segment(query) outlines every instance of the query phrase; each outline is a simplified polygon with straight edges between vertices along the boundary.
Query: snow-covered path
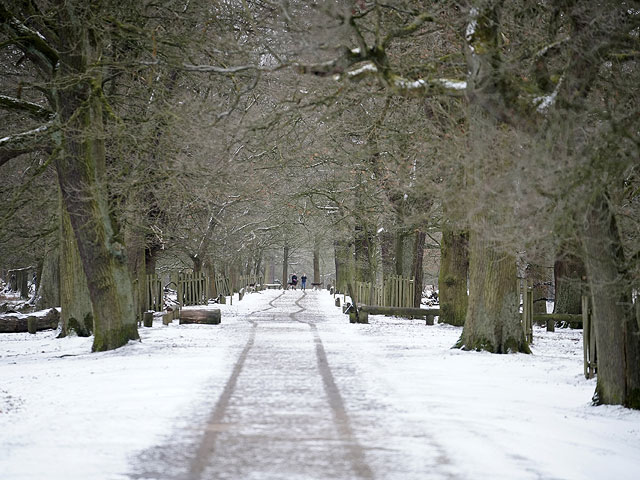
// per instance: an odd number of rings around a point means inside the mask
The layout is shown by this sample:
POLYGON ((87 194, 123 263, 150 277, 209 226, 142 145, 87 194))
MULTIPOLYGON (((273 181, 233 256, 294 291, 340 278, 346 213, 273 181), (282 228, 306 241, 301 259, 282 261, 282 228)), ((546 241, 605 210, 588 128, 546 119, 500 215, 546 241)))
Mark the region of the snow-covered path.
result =
POLYGON ((141 329, 142 343, 133 342, 118 351, 89 355, 90 339, 53 339, 53 332, 0 337, 0 479, 168 479, 529 479, 636 478, 640 468, 640 413, 617 407, 593 407, 588 403, 595 384, 582 378, 580 331, 535 332, 534 355, 494 355, 449 349, 461 332, 459 328, 373 316, 369 325, 351 325, 326 292, 267 291, 248 295, 243 301, 223 306, 223 322, 220 326, 173 325, 141 329))

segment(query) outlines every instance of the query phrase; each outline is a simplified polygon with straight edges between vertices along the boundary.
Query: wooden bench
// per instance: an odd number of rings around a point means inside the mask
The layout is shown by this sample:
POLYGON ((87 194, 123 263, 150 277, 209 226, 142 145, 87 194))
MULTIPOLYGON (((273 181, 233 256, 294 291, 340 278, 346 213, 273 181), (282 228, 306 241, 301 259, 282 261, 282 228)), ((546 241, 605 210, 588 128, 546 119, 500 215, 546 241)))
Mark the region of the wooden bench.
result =
POLYGON ((435 316, 440 316, 440 309, 432 308, 427 309, 406 307, 391 307, 368 305, 362 305, 359 309, 359 317, 363 316, 368 317, 368 314, 376 315, 395 316, 409 318, 424 318, 426 322, 426 325, 433 325, 435 316))

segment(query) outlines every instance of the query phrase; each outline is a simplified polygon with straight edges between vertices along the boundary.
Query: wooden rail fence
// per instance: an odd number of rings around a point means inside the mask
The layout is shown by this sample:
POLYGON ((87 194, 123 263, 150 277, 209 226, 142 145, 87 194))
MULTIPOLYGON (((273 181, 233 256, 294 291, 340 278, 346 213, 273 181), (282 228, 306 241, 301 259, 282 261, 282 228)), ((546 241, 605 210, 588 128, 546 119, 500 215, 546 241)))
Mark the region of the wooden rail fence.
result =
POLYGON ((533 322, 542 322, 546 323, 547 331, 555 331, 555 322, 562 322, 582 324, 583 332, 583 354, 584 374, 587 379, 594 377, 597 371, 597 350, 595 340, 595 336, 592 319, 592 310, 589 297, 585 295, 582 298, 582 314, 535 314, 533 311, 533 288, 531 280, 525 280, 522 286, 518 278, 518 288, 521 293, 522 297, 523 310, 522 315, 522 324, 527 341, 532 343, 533 339, 533 322))

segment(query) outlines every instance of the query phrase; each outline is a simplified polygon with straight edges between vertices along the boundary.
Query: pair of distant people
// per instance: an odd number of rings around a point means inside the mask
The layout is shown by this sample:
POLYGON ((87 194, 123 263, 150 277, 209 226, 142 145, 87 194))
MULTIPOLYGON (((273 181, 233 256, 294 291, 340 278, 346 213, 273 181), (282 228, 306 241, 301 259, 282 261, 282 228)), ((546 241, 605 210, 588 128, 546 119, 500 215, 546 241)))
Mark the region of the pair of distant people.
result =
MULTIPOLYGON (((298 277, 295 273, 291 275, 291 280, 290 284, 293 289, 296 289, 298 281, 298 277)), ((306 286, 307 278, 306 274, 303 274, 301 278, 300 278, 302 290, 306 290, 306 286)))

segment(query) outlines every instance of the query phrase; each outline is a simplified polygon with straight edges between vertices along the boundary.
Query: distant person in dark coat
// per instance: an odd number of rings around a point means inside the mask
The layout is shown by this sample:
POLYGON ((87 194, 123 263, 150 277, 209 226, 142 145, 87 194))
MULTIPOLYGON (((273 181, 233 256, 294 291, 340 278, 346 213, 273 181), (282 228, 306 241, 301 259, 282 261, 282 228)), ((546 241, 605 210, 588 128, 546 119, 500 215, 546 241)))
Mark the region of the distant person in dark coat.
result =
POLYGON ((298 279, 296 273, 292 274, 291 279, 290 285, 291 285, 293 289, 296 289, 298 279))
POLYGON ((302 290, 305 290, 306 288, 306 284, 307 278, 306 274, 303 274, 301 278, 301 282, 302 290))

